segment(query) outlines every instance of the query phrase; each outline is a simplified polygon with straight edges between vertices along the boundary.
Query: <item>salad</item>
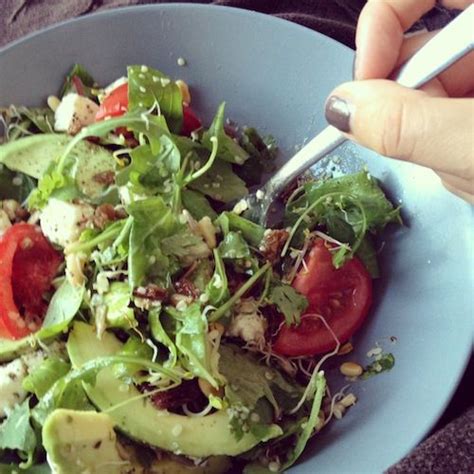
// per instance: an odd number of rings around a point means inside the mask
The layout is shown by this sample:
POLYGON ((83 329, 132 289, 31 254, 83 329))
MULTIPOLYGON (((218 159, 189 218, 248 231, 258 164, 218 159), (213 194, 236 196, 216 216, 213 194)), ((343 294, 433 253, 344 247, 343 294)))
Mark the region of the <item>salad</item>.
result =
MULTIPOLYGON (((351 351, 351 338, 369 314, 372 298, 372 281, 379 273, 372 238, 389 223, 399 221, 399 214, 367 171, 326 180, 302 179, 286 192, 284 217, 277 227, 266 229, 246 218, 246 196, 275 165, 277 147, 272 137, 262 137, 254 128, 237 126, 225 118, 225 104, 221 104, 207 129, 192 108, 189 86, 145 65, 128 66, 126 76, 101 89, 83 67, 75 64, 58 97, 49 96, 47 108, 12 106, 1 110, 4 133, 0 153, 0 472, 38 473, 167 473, 284 472, 298 460, 309 440, 334 418, 340 418, 357 399, 347 392, 332 393, 326 381, 322 363, 351 351)), ((353 378, 363 375, 362 367, 348 362, 340 370, 353 378)), ((381 360, 381 371, 394 362, 381 360)))

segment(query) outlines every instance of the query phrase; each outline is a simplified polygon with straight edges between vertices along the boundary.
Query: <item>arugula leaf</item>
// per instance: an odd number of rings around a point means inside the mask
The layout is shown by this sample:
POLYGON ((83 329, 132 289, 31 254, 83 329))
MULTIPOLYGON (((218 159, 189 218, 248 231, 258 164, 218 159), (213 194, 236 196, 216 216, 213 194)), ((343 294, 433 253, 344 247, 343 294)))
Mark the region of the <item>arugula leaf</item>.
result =
POLYGON ((169 256, 172 255, 182 259, 185 257, 196 259, 205 258, 210 255, 209 247, 207 245, 200 236, 195 235, 188 228, 184 228, 175 234, 169 237, 163 238, 161 242, 162 250, 164 254, 169 256))
POLYGON ((77 288, 73 286, 65 279, 61 285, 54 294, 49 304, 42 327, 35 335, 38 339, 45 339, 55 336, 65 330, 79 310, 82 303, 86 288, 82 287, 77 288))
POLYGON ((215 136, 218 140, 218 158, 227 162, 241 165, 249 158, 249 154, 235 141, 225 133, 224 126, 224 121, 225 103, 222 103, 218 108, 214 119, 210 127, 203 135, 202 144, 210 150, 212 150, 212 146, 211 137, 215 136))
POLYGON ((318 416, 326 387, 326 382, 324 376, 318 373, 315 378, 310 380, 310 383, 314 385, 314 396, 309 417, 305 423, 301 424, 302 429, 297 435, 297 441, 294 448, 288 457, 285 463, 280 469, 284 471, 292 466, 302 454, 309 440, 318 421, 318 416))
POLYGON ((30 393, 34 393, 39 400, 51 387, 57 380, 65 375, 69 372, 71 367, 69 363, 56 356, 46 358, 33 372, 31 372, 22 382, 23 389, 30 393))
POLYGON ((387 199, 375 180, 366 171, 328 180, 324 182, 313 182, 305 185, 305 194, 299 199, 292 203, 286 210, 285 221, 293 226, 287 246, 294 240, 300 239, 305 227, 311 229, 321 224, 349 241, 350 249, 346 246, 341 247, 333 256, 333 263, 337 269, 341 266, 357 252, 365 236, 370 232, 374 233, 383 229, 385 225, 391 222, 401 223, 399 209, 394 207, 387 199))
POLYGON ((190 188, 212 198, 217 201, 228 203, 243 198, 248 194, 248 190, 244 181, 237 176, 234 172, 231 165, 228 163, 216 160, 211 167, 205 174, 191 182, 189 185, 190 188))
MULTIPOLYGON (((46 463, 39 465, 34 465, 28 468, 21 470, 21 474, 51 474, 51 470, 50 466, 46 463)), ((18 464, 0 464, 0 474, 20 474, 18 470, 18 464)))
POLYGON ((189 211, 193 218, 199 221, 201 219, 206 216, 207 216, 212 220, 216 219, 218 215, 211 206, 209 202, 205 196, 200 192, 189 189, 183 189, 181 195, 182 200, 183 208, 189 211))
POLYGON ((78 94, 83 95, 89 98, 95 98, 91 90, 94 86, 95 82, 91 75, 88 72, 85 67, 79 64, 74 64, 71 70, 66 77, 66 78, 60 93, 60 97, 63 97, 67 94, 73 92, 78 94))
POLYGON ((138 194, 170 194, 173 190, 171 183, 175 178, 176 173, 179 171, 181 158, 179 150, 168 135, 163 135, 158 138, 157 144, 159 149, 153 152, 151 146, 147 144, 136 147, 130 152, 131 164, 119 172, 116 181, 118 185, 128 185, 132 190, 138 194))
POLYGON ((148 314, 148 320, 152 337, 155 341, 163 345, 168 349, 169 353, 169 358, 164 364, 165 367, 174 367, 176 364, 178 355, 176 346, 173 341, 172 341, 163 327, 160 318, 160 311, 156 309, 151 309, 148 314))
POLYGON ((249 155, 249 159, 241 166, 236 168, 236 173, 246 182, 248 186, 252 186, 261 184, 263 174, 272 172, 275 168, 275 160, 278 150, 273 139, 269 136, 265 141, 254 128, 245 127, 239 141, 241 146, 249 155))
POLYGON ((128 75, 129 101, 129 111, 150 109, 156 104, 159 110, 165 117, 171 131, 179 133, 181 129, 182 119, 182 97, 179 87, 165 75, 161 72, 155 69, 146 66, 134 65, 127 68, 128 75))
POLYGON ((277 306, 279 310, 285 317, 285 321, 287 325, 295 324, 299 324, 301 319, 301 314, 305 311, 308 306, 308 302, 306 297, 296 291, 292 286, 276 281, 274 281, 268 297, 268 302, 277 306))
POLYGON ((219 374, 214 373, 211 358, 211 349, 209 340, 207 336, 208 330, 208 323, 206 318, 202 313, 199 304, 193 303, 182 311, 178 311, 173 308, 167 308, 167 312, 178 322, 175 341, 178 349, 182 356, 181 361, 182 365, 197 377, 200 377, 208 381, 212 386, 217 388, 219 384, 217 379, 219 374))
POLYGON ((225 235, 226 234, 231 231, 239 231, 248 243, 255 247, 259 247, 264 235, 265 229, 261 226, 232 212, 222 212, 216 221, 216 224, 220 226, 225 235))
POLYGON ((130 234, 129 252, 128 259, 129 281, 131 289, 140 286, 146 279, 154 276, 166 281, 168 275, 179 268, 176 262, 172 262, 163 252, 161 246, 162 239, 175 234, 181 230, 183 225, 179 223, 177 217, 165 203, 161 197, 155 197, 131 203, 126 210, 132 216, 133 222, 130 234))
POLYGON ((206 293, 209 297, 209 303, 212 305, 219 305, 226 301, 231 296, 228 287, 228 282, 224 263, 220 254, 215 248, 213 252, 215 263, 214 273, 206 286, 206 293))
POLYGON ((229 231, 225 236, 223 241, 219 244, 218 250, 222 258, 233 259, 238 259, 243 258, 250 257, 250 250, 248 245, 240 233, 233 231, 229 231))
POLYGON ((24 461, 20 464, 20 468, 25 469, 31 466, 33 461, 33 456, 37 443, 36 435, 30 424, 30 416, 29 399, 26 399, 23 403, 15 406, 6 419, 0 426, 0 449, 5 449, 16 450, 24 461))

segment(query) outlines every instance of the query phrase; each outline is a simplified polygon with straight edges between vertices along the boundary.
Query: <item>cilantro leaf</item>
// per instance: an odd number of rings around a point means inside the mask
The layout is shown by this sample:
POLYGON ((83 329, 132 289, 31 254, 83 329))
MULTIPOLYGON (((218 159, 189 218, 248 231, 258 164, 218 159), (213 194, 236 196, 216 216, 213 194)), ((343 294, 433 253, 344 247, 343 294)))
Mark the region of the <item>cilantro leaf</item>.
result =
POLYGON ((380 356, 373 362, 366 367, 365 368, 363 373, 361 377, 362 379, 366 379, 379 374, 383 372, 391 370, 395 364, 395 356, 391 353, 385 353, 380 356))
POLYGON ((306 310, 308 303, 306 297, 297 292, 292 286, 278 282, 274 282, 271 288, 268 298, 268 302, 276 305, 281 313, 285 316, 286 325, 299 324, 301 318, 301 314, 306 310))
POLYGON ((194 218, 194 219, 199 220, 206 216, 213 220, 217 218, 217 214, 211 206, 208 200, 203 193, 189 189, 183 189, 181 194, 182 202, 184 209, 187 209, 194 218))

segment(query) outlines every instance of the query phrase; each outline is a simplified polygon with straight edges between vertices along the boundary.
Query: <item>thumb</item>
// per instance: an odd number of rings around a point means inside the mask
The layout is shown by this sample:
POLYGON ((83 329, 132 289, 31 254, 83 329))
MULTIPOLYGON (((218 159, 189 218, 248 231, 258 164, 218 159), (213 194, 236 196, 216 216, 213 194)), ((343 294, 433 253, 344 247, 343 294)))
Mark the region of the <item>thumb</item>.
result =
POLYGON ((326 118, 330 124, 347 134, 349 138, 383 155, 416 163, 439 171, 469 179, 474 177, 473 137, 474 125, 474 100, 432 97, 422 91, 409 89, 387 80, 366 80, 343 84, 334 90, 326 102, 326 118))

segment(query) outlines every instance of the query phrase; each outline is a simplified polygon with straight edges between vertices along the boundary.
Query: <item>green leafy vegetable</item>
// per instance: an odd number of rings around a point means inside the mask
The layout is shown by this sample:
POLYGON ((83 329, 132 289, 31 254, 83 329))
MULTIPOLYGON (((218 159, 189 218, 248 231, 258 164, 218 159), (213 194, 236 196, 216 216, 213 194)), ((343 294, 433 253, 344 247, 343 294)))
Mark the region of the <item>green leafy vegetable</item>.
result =
POLYGON ((158 110, 164 115, 171 131, 177 133, 181 130, 182 118, 182 97, 179 87, 165 75, 158 70, 145 66, 134 65, 127 68, 128 73, 129 95, 129 111, 152 109, 150 108, 157 106, 158 110))
POLYGON ((219 384, 218 380, 219 376, 213 369, 211 358, 211 346, 207 336, 208 330, 208 323, 206 317, 202 314, 200 306, 194 302, 182 311, 178 311, 170 308, 167 311, 178 323, 176 334, 176 347, 183 356, 182 361, 183 365, 196 376, 205 379, 213 386, 217 388, 219 384))
POLYGON ((318 225, 323 225, 338 235, 331 235, 337 239, 339 235, 350 240, 343 246, 336 251, 333 256, 333 262, 337 269, 356 253, 368 232, 375 232, 381 230, 388 222, 401 222, 399 209, 395 209, 387 199, 375 180, 366 171, 358 173, 328 180, 324 182, 309 183, 305 187, 303 196, 288 206, 285 218, 287 223, 294 224, 291 233, 284 250, 285 253, 296 234, 301 236, 305 227, 311 229, 318 225))
POLYGON ((109 289, 103 296, 104 300, 103 301, 107 309, 106 312, 106 323, 108 327, 118 327, 126 329, 133 328, 138 324, 136 321, 133 310, 130 306, 130 292, 129 285, 125 282, 111 282, 109 289))
POLYGON ((230 231, 225 235, 224 239, 219 246, 218 250, 222 258, 233 259, 238 259, 243 258, 250 257, 250 250, 248 245, 240 233, 234 231, 230 231))
POLYGON ((254 128, 245 127, 239 141, 240 145, 249 155, 249 159, 241 166, 236 168, 236 173, 250 186, 261 184, 263 174, 273 172, 276 164, 274 163, 278 150, 271 136, 264 140, 254 128))
POLYGON ((41 329, 34 335, 40 339, 46 339, 55 336, 65 330, 78 312, 84 297, 85 287, 78 288, 73 286, 65 279, 62 284, 54 294, 51 300, 41 329))
POLYGON ((189 189, 183 189, 181 194, 183 207, 188 210, 195 220, 199 220, 206 216, 213 220, 217 218, 217 214, 211 206, 207 198, 200 192, 189 189))
MULTIPOLYGON (((139 338, 135 336, 131 336, 126 342, 118 355, 124 355, 144 359, 152 360, 153 354, 153 349, 139 338)), ((131 378, 143 367, 139 364, 127 363, 119 363, 114 368, 114 374, 119 378, 131 378)))
POLYGON ((28 176, 23 174, 14 172, 10 170, 4 165, 0 163, 0 200, 7 199, 14 199, 21 203, 25 201, 36 186, 36 181, 28 176))
POLYGON ((235 174, 230 164, 222 161, 215 161, 211 167, 206 173, 189 184, 189 187, 217 201, 228 203, 242 198, 246 196, 248 192, 245 182, 235 174))
POLYGON ((216 250, 214 250, 214 256, 215 264, 214 273, 206 287, 206 292, 209 297, 209 303, 212 305, 217 305, 221 304, 225 301, 230 297, 228 286, 228 282, 226 273, 225 266, 220 253, 216 250))
POLYGON ((361 377, 362 379, 366 379, 392 369, 395 364, 395 356, 391 353, 384 353, 373 362, 366 367, 365 368, 363 373, 361 377))
POLYGON ((224 121, 225 103, 222 103, 219 107, 212 123, 208 130, 204 133, 202 141, 203 145, 207 147, 210 151, 212 148, 211 137, 217 137, 219 146, 218 151, 218 158, 225 161, 241 165, 248 159, 249 155, 240 145, 225 133, 224 126, 224 121))
POLYGON ((287 325, 295 324, 299 324, 301 318, 301 314, 306 310, 308 303, 306 297, 297 292, 292 286, 275 281, 271 287, 268 299, 269 303, 276 305, 281 313, 285 316, 285 321, 287 325))
POLYGON ((70 370, 70 364, 57 356, 53 356, 46 359, 32 372, 22 381, 23 389, 31 393, 34 393, 39 400, 51 387, 57 380, 67 374, 70 370))
POLYGON ((0 449, 5 449, 14 450, 18 452, 24 462, 20 463, 20 468, 27 468, 31 466, 33 460, 33 456, 37 443, 36 435, 30 424, 30 417, 29 398, 21 404, 15 406, 6 419, 0 426, 0 449))
POLYGON ((60 93, 60 97, 62 97, 69 93, 73 92, 78 94, 83 95, 89 98, 93 98, 92 89, 96 83, 85 67, 79 64, 74 64, 71 70, 66 77, 65 82, 60 93))
POLYGON ((232 212, 222 212, 216 221, 216 222, 221 228, 225 235, 226 234, 231 231, 239 231, 245 240, 253 246, 258 248, 264 236, 265 229, 261 226, 232 212))
POLYGON ((153 339, 167 348, 169 352, 169 358, 164 364, 165 367, 174 367, 177 362, 178 354, 176 346, 168 335, 163 326, 160 319, 160 314, 159 310, 155 309, 151 309, 148 314, 148 320, 150 327, 150 329, 153 339))

